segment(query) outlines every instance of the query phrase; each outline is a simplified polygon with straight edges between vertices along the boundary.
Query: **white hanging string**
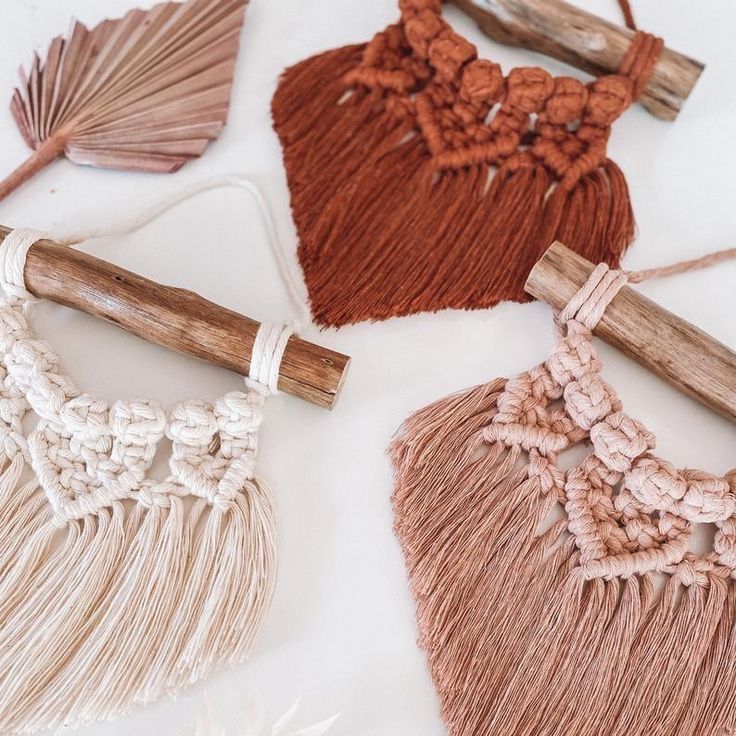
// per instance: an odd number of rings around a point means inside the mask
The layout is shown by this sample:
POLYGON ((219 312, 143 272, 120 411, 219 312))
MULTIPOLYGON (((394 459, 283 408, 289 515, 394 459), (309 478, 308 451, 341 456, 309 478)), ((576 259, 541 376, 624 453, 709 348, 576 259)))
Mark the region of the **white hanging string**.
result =
POLYGON ((309 308, 299 286, 290 269, 271 208, 256 182, 246 176, 238 174, 227 174, 191 185, 173 194, 145 210, 108 227, 93 229, 59 239, 64 244, 72 245, 96 238, 128 234, 139 229, 186 200, 203 192, 226 187, 240 188, 248 192, 255 202, 261 218, 269 245, 280 275, 291 301, 298 312, 298 320, 280 323, 262 322, 253 345, 249 376, 253 380, 268 388, 272 393, 276 393, 281 360, 290 336, 306 325, 310 318, 309 308))

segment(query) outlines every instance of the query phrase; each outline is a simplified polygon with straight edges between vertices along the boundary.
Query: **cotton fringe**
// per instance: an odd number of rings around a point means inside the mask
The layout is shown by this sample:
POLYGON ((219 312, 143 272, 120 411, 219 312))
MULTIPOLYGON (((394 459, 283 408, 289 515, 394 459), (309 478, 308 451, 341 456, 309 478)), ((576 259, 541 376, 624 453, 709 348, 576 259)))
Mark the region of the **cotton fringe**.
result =
POLYGON ((111 506, 60 527, 54 523, 49 503, 34 479, 26 483, 26 463, 19 451, 5 466, 0 479, 0 733, 27 733, 48 728, 74 727, 124 714, 135 704, 151 702, 205 676, 216 667, 241 661, 247 654, 272 595, 276 561, 274 519, 269 494, 256 482, 250 480, 229 506, 218 507, 197 499, 189 508, 177 495, 162 495, 152 503, 113 502, 111 506))
POLYGON ((634 237, 635 225, 626 182, 619 168, 610 160, 569 186, 562 186, 539 164, 504 163, 497 169, 484 163, 438 170, 406 101, 382 90, 346 86, 345 74, 360 64, 365 43, 332 50, 307 59, 285 71, 272 101, 273 122, 283 147, 292 211, 300 240, 298 254, 309 293, 313 316, 318 324, 333 326, 449 308, 467 309, 486 308, 505 300, 528 301, 523 286, 531 267, 553 240, 560 240, 593 262, 605 261, 615 267, 634 237))
POLYGON ((685 576, 664 574, 661 587, 651 573, 624 578, 584 580, 577 562, 578 552, 562 521, 549 523, 550 514, 559 501, 554 490, 546 492, 519 447, 485 443, 481 434, 496 413, 496 400, 506 383, 502 379, 446 398, 412 415, 389 448, 396 476, 394 499, 396 530, 403 549, 416 602, 421 645, 425 650, 451 736, 687 736, 724 735, 736 732, 736 627, 736 586, 722 567, 685 576))

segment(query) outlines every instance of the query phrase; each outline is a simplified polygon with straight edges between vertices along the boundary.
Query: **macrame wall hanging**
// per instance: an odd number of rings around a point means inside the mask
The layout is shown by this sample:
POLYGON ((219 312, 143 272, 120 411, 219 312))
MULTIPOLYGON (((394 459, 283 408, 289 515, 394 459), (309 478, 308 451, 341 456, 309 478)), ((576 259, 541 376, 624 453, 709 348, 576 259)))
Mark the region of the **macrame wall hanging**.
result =
MULTIPOLYGON (((655 435, 625 411, 612 386, 603 379, 591 331, 631 350, 642 362, 736 421, 736 354, 625 286, 627 282, 713 263, 711 258, 670 269, 631 275, 588 262, 556 244, 530 276, 531 291, 564 307, 556 319, 559 340, 546 361, 510 380, 499 379, 442 400, 409 417, 390 449, 396 475, 394 501, 397 532, 404 550, 416 606, 421 637, 451 736, 699 736, 731 733, 736 726, 736 470, 721 476, 693 469, 684 469, 654 454, 655 435), (702 523, 716 526, 712 552, 701 555, 688 551, 693 529, 702 523), (572 463, 567 451, 587 445, 588 453, 572 463)), ((736 249, 719 257, 736 257, 736 249)))
POLYGON ((21 69, 21 85, 13 95, 11 109, 21 134, 35 153, 0 184, 0 200, 61 155, 78 164, 135 171, 174 172, 190 159, 200 156, 210 142, 218 137, 227 118, 234 69, 247 0, 188 0, 184 2, 165 2, 146 11, 134 9, 118 20, 105 20, 90 30, 75 20, 66 36, 53 39, 43 63, 37 54, 28 75, 21 69))
MULTIPOLYGON (((137 703, 148 703, 203 678, 219 666, 240 662, 248 653, 272 597, 276 563, 276 535, 271 494, 256 473, 257 436, 267 398, 280 387, 326 407, 335 400, 349 359, 291 336, 294 324, 259 325, 185 290, 163 286, 47 239, 33 230, 2 231, 0 282, 7 296, 0 302, 0 417, 2 468, 0 479, 0 732, 13 734, 83 724, 120 715, 137 703), (79 389, 62 371, 52 347, 35 336, 31 321, 33 304, 38 296, 48 296, 109 319, 152 340, 244 371, 245 387, 212 401, 188 400, 166 411, 154 400, 122 400, 111 404, 79 389), (172 442, 168 477, 156 480, 148 471, 164 436, 172 442), (38 420, 31 430, 27 421, 32 414, 38 420)), ((229 178, 190 189, 185 196, 219 185, 238 185, 254 191, 250 182, 229 178)), ((179 196, 134 223, 136 227, 183 198, 179 196)), ((263 209, 268 233, 276 234, 267 210, 263 209)))
POLYGON ((650 86, 649 105, 659 116, 672 118, 678 101, 687 96, 703 67, 664 48, 662 41, 646 33, 622 30, 556 0, 534 0, 530 4, 504 0, 496 18, 470 0, 459 2, 494 35, 552 53, 603 75, 587 84, 570 77, 554 77, 539 67, 513 68, 506 76, 497 64, 478 58, 476 47, 452 30, 441 14, 441 0, 400 0, 401 19, 367 43, 338 48, 304 60, 284 73, 272 102, 274 125, 283 146, 293 214, 300 239, 299 254, 315 321, 331 326, 449 308, 483 308, 505 300, 525 300, 523 283, 533 263, 556 237, 588 257, 615 265, 635 233, 625 178, 606 151, 612 123, 650 86))

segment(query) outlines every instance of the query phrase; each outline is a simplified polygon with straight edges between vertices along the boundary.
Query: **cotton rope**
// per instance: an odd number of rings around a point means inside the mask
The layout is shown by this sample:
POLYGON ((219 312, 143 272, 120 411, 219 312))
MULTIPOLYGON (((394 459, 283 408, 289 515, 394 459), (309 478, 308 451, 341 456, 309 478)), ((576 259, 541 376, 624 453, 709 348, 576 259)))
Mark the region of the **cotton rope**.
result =
POLYGON ((544 361, 510 379, 499 378, 436 401, 408 418, 389 449, 395 472, 394 504, 395 522, 416 602, 420 638, 441 703, 441 711, 450 736, 559 736, 628 736, 729 734, 735 732, 736 639, 736 468, 722 474, 680 467, 655 454, 656 438, 644 424, 627 413, 614 387, 605 380, 592 332, 623 285, 705 267, 736 257, 736 248, 672 266, 628 273, 599 265, 556 318, 557 341, 544 361), (713 542, 708 551, 696 551, 691 542, 697 524, 713 525, 713 542))
POLYGON ((296 333, 308 323, 310 318, 309 309, 289 266, 271 207, 256 182, 246 176, 238 174, 226 174, 187 187, 173 194, 134 216, 120 221, 109 227, 93 229, 62 238, 58 241, 70 245, 97 238, 128 234, 138 230, 181 203, 201 193, 221 188, 234 187, 248 192, 254 200, 261 218, 270 248, 289 298, 298 312, 298 319, 290 322, 278 323, 262 322, 253 345, 249 377, 267 387, 271 393, 277 393, 278 376, 281 360, 290 336, 296 333))
POLYGON ((0 732, 14 734, 86 724, 125 713, 136 703, 147 703, 174 693, 226 664, 238 663, 247 656, 273 595, 277 559, 275 517, 270 492, 256 474, 258 434, 267 395, 276 392, 281 358, 293 329, 304 323, 307 310, 287 267, 271 212, 257 185, 243 176, 226 176, 187 188, 126 223, 65 239, 66 243, 135 230, 190 196, 221 186, 236 186, 249 192, 256 201, 279 271, 302 319, 294 323, 263 323, 257 334, 244 391, 232 391, 211 402, 191 398, 167 410, 152 400, 119 400, 112 405, 79 389, 60 369, 60 362, 50 345, 34 336, 30 322, 32 296, 25 287, 24 270, 28 249, 46 234, 21 228, 9 232, 0 251, 0 284, 7 294, 0 302, 0 680, 0 732), (148 475, 164 437, 171 441, 168 476, 161 480, 148 475), (24 428, 24 417, 31 412, 39 418, 30 432, 24 428))

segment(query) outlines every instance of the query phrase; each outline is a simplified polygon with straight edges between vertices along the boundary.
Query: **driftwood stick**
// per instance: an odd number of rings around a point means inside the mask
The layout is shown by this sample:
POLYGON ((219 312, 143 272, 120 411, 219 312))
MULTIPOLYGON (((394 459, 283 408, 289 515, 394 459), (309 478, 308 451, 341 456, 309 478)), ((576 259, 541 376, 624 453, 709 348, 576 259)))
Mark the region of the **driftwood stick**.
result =
MULTIPOLYGON (((34 295, 99 317, 151 342, 229 369, 243 375, 248 375, 253 345, 259 326, 257 321, 215 304, 186 289, 162 285, 83 252, 48 240, 40 240, 31 247, 27 255, 25 270, 26 287, 34 295)), ((280 390, 325 408, 332 408, 337 400, 349 367, 350 357, 292 336, 283 355, 278 385, 280 390)), ((0 246, 10 229, 0 226, 0 246)))
MULTIPOLYGON (((609 305, 594 333, 679 389, 729 419, 736 420, 736 354, 703 331, 661 307, 632 288, 624 287, 609 305)), ((558 309, 562 309, 587 280, 595 265, 556 241, 552 244, 531 271, 525 287, 528 293, 558 309)))
MULTIPOLYGON (((630 29, 610 23, 594 15, 560 0, 451 0, 476 21, 483 32, 498 42, 522 47, 545 54, 597 76, 616 72, 634 34, 630 29)), ((654 115, 665 120, 675 119, 692 90, 704 68, 703 64, 665 47, 639 101, 654 115)))

